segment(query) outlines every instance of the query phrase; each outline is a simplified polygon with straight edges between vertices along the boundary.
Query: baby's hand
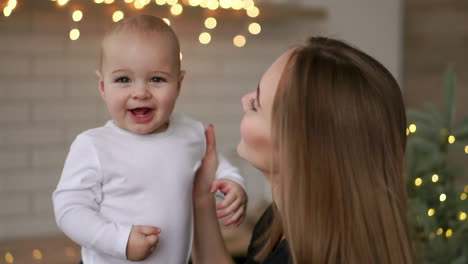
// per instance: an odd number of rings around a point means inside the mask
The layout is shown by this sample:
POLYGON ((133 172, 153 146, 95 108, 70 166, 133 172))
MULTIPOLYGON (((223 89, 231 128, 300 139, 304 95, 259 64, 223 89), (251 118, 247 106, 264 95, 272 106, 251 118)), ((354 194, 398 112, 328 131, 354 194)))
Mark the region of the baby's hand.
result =
POLYGON ((129 238, 126 251, 127 259, 133 261, 141 261, 147 258, 155 249, 159 241, 159 236, 158 236, 161 231, 160 229, 155 227, 149 226, 135 225, 137 226, 132 226, 132 229, 129 238))
POLYGON ((247 196, 243 188, 237 183, 231 180, 227 179, 220 179, 213 182, 211 188, 211 192, 215 192, 219 189, 225 196, 224 200, 220 203, 216 205, 217 213, 218 218, 222 218, 230 215, 232 216, 223 223, 226 227, 234 223, 234 226, 238 227, 242 222, 245 217, 247 206, 247 196))

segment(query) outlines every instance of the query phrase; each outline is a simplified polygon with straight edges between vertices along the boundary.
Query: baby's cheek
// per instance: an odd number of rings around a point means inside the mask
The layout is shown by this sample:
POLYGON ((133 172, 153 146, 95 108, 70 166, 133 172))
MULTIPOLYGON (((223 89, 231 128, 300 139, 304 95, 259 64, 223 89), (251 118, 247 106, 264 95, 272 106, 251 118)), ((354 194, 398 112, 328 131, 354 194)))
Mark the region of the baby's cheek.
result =
POLYGON ((167 95, 165 96, 159 100, 160 104, 159 105, 160 108, 165 108, 159 110, 164 110, 169 113, 173 111, 176 101, 177 97, 173 95, 167 95))

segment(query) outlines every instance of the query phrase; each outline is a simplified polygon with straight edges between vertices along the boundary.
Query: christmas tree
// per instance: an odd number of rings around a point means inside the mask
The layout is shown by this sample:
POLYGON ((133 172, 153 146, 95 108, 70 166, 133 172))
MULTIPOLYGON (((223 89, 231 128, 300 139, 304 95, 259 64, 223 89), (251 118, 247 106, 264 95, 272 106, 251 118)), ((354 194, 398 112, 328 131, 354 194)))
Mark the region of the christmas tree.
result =
POLYGON ((468 222, 467 218, 468 206, 468 185, 464 186, 461 182, 467 176, 467 170, 453 163, 453 153, 468 153, 468 116, 456 125, 455 120, 455 108, 456 77, 452 66, 448 68, 444 80, 443 101, 442 110, 438 111, 431 102, 426 104, 424 111, 420 111, 411 109, 407 112, 409 123, 407 130, 408 140, 406 158, 407 183, 410 209, 409 218, 414 238, 414 245, 419 262, 431 264, 468 264, 468 222))

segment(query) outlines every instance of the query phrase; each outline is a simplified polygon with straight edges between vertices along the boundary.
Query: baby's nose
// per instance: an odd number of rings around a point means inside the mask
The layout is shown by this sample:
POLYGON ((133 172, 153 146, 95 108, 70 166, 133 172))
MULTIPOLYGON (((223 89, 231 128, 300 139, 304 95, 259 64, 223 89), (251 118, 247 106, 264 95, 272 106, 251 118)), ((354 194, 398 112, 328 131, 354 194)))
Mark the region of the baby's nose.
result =
POLYGON ((145 84, 141 84, 136 86, 134 90, 133 97, 136 99, 148 99, 151 95, 151 94, 148 89, 148 88, 145 84))

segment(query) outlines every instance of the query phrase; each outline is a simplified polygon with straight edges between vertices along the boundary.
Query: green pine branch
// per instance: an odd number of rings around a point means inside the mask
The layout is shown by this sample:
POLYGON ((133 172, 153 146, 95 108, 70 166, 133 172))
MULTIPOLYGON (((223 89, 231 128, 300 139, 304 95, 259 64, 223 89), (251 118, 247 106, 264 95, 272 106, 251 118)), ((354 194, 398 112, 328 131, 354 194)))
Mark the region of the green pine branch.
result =
POLYGON ((468 116, 459 125, 455 124, 456 106, 455 102, 456 86, 456 76, 454 68, 450 65, 444 77, 443 102, 442 110, 438 111, 432 103, 426 103, 423 110, 408 109, 407 114, 408 118, 416 127, 416 132, 409 134, 406 155, 406 166, 408 193, 410 210, 409 219, 414 235, 414 243, 416 251, 422 263, 441 264, 451 263, 455 264, 468 263, 468 219, 464 220, 462 213, 468 213, 468 199, 463 200, 461 194, 464 192, 455 186, 456 180, 467 173, 467 168, 453 165, 448 158, 449 151, 464 151, 468 143, 468 116))

